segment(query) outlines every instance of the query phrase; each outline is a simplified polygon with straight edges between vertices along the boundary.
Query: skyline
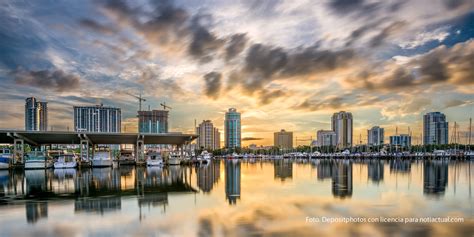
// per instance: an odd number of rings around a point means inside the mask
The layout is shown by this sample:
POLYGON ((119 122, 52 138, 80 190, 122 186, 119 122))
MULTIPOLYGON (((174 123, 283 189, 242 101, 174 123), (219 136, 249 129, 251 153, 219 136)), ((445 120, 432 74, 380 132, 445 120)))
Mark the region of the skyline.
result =
POLYGON ((0 89, 0 128, 24 128, 24 99, 31 96, 48 103, 49 125, 60 131, 73 126, 73 105, 88 105, 101 104, 122 108, 122 128, 137 129, 138 100, 126 93, 143 93, 147 101, 143 104, 157 110, 164 101, 173 108, 170 112, 170 131, 194 132, 194 121, 211 120, 220 131, 224 131, 224 113, 229 108, 237 108, 242 114, 242 144, 272 145, 273 133, 283 129, 294 132, 295 137, 315 138, 317 130, 330 130, 332 113, 343 111, 352 112, 354 119, 354 144, 358 144, 360 133, 365 142, 368 128, 379 126, 385 128, 385 137, 393 136, 396 125, 400 134, 409 127, 421 143, 422 118, 426 112, 439 111, 445 113, 451 129, 456 120, 460 131, 467 131, 469 120, 474 114, 474 28, 474 3, 470 1, 345 1, 337 0, 317 3, 302 1, 259 2, 163 1, 156 3, 145 1, 56 2, 36 1, 32 3, 8 2, 0 6, 0 18, 4 23, 0 27, 0 80, 3 85, 0 89))

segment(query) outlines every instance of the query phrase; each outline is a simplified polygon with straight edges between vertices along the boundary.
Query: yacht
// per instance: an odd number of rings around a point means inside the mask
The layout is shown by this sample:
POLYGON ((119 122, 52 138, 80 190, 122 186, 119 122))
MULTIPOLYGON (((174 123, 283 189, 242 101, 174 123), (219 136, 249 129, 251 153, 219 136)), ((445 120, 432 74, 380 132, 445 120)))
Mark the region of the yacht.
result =
POLYGON ((11 150, 7 148, 3 148, 1 149, 0 150, 0 169, 7 169, 9 168, 12 161, 12 157, 11 150))
POLYGON ((163 164, 163 160, 161 154, 158 152, 153 152, 155 151, 147 153, 147 157, 146 162, 147 166, 162 166, 163 164))
POLYGON ((27 169, 45 169, 52 168, 53 166, 53 160, 48 156, 46 152, 40 151, 34 151, 25 155, 25 163, 24 168, 27 169))
POLYGON ((206 150, 204 150, 201 154, 202 159, 205 160, 211 160, 212 156, 213 155, 206 150))
POLYGON ((473 159, 474 157, 474 151, 465 151, 464 155, 466 155, 464 156, 470 159, 473 159))
POLYGON ((122 165, 135 165, 135 156, 132 150, 122 150, 120 151, 119 164, 122 165))
POLYGON ((171 153, 168 160, 168 164, 171 165, 180 165, 181 161, 180 157, 178 153, 171 153))
POLYGON ((69 153, 71 154, 63 154, 59 156, 56 162, 54 162, 54 168, 56 169, 75 168, 77 167, 77 161, 78 157, 73 153, 69 153))
POLYGON ((112 166, 112 155, 110 149, 106 148, 100 148, 99 150, 95 151, 92 161, 92 167, 108 167, 112 166))

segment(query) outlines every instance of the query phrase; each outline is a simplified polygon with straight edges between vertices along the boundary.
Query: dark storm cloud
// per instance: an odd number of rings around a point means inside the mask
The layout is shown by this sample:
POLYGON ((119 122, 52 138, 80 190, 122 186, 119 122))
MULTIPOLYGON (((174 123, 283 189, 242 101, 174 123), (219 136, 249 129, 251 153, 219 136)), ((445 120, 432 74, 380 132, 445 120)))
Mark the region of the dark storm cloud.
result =
POLYGON ((235 34, 231 36, 229 41, 226 47, 226 53, 225 57, 227 61, 232 59, 242 52, 244 50, 248 40, 246 34, 235 34))
POLYGON ((250 137, 245 137, 241 139, 243 140, 241 141, 251 141, 262 140, 265 138, 250 137))
POLYGON ((190 28, 192 32, 192 38, 191 42, 189 46, 189 51, 190 55, 198 59, 203 62, 207 62, 211 60, 218 50, 224 45, 225 41, 216 37, 216 36, 209 31, 207 27, 203 26, 201 21, 206 20, 205 18, 210 18, 210 16, 196 16, 193 20, 190 28))
POLYGON ((421 79, 424 82, 443 82, 449 79, 449 75, 448 74, 444 64, 440 61, 440 58, 436 56, 438 55, 433 55, 429 54, 421 59, 419 63, 420 63, 420 67, 421 79))
POLYGON ((273 102, 275 99, 289 95, 287 94, 289 93, 282 90, 268 90, 264 89, 262 90, 261 90, 258 96, 259 96, 259 102, 263 105, 265 105, 273 102))
POLYGON ((204 75, 205 85, 205 94, 209 97, 216 99, 219 95, 222 84, 221 79, 221 73, 217 72, 211 72, 204 75))
POLYGON ((376 47, 380 46, 385 42, 387 38, 396 33, 400 31, 406 24, 406 23, 401 21, 397 21, 392 23, 388 26, 384 28, 375 36, 370 40, 369 45, 372 47, 376 47))
POLYGON ((116 29, 115 29, 112 27, 103 25, 99 23, 94 20, 90 19, 84 19, 80 20, 79 24, 84 27, 103 34, 108 34, 110 35, 116 33, 116 29))
POLYGON ((53 90, 60 92, 65 91, 70 91, 75 89, 79 87, 80 83, 80 79, 77 75, 73 74, 68 74, 61 70, 42 70, 38 71, 16 70, 11 73, 11 74, 17 84, 30 86, 33 87, 39 87, 44 89, 53 90))
POLYGON ((363 6, 365 1, 363 0, 330 0, 329 2, 329 6, 333 9, 339 12, 344 13, 352 11, 359 8, 363 6))

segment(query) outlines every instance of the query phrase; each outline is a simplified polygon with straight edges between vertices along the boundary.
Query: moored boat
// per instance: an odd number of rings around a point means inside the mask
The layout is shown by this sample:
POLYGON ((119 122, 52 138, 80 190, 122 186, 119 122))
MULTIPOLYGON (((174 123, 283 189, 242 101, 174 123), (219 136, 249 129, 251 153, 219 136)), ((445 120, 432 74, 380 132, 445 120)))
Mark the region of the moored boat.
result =
POLYGON ((2 148, 0 151, 0 169, 8 169, 10 167, 12 160, 12 155, 10 149, 6 148, 2 148))
POLYGON ((25 155, 25 161, 24 168, 27 169, 45 169, 52 168, 53 166, 53 160, 45 153, 47 152, 39 151, 34 151, 25 155))
POLYGON ((74 154, 72 153, 70 154, 63 154, 59 156, 56 162, 54 162, 54 168, 57 169, 77 168, 77 161, 78 157, 74 154))
POLYGON ((102 148, 97 151, 95 151, 92 161, 92 167, 108 167, 112 166, 112 156, 111 151, 107 148, 102 148))
POLYGON ((158 152, 149 152, 147 155, 147 157, 146 162, 147 166, 162 166, 163 164, 163 160, 161 154, 158 152))

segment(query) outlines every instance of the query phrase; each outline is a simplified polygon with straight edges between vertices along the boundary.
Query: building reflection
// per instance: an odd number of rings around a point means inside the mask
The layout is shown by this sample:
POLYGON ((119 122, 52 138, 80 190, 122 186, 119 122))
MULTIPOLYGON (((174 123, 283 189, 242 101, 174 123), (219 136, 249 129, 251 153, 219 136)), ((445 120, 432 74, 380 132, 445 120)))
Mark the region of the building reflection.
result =
POLYGON ((332 193, 334 197, 344 198, 351 197, 353 190, 352 186, 353 182, 352 177, 352 162, 347 160, 340 161, 336 161, 333 163, 332 180, 332 193))
POLYGON ((389 164, 390 166, 390 172, 394 173, 409 174, 411 170, 411 162, 410 160, 406 160, 396 159, 394 160, 390 160, 389 164))
POLYGON ((317 179, 320 180, 331 179, 333 175, 332 174, 333 171, 332 166, 333 161, 329 160, 320 160, 317 166, 317 179))
POLYGON ((288 178, 290 179, 292 178, 293 168, 293 164, 290 160, 286 159, 280 159, 274 161, 274 178, 283 181, 288 178))
POLYGON ((205 193, 209 193, 218 181, 220 177, 220 164, 219 160, 214 162, 209 162, 207 165, 196 167, 197 180, 197 184, 200 190, 204 192, 205 193))
POLYGON ((431 161, 423 161, 423 175, 424 181, 423 190, 424 194, 429 195, 436 196, 440 196, 444 195, 448 181, 448 164, 446 161, 435 160, 431 161))
POLYGON ((368 163, 368 179, 372 181, 373 183, 377 183, 377 184, 382 181, 383 181, 384 175, 384 164, 383 160, 370 160, 368 163))
POLYGON ((26 212, 26 218, 28 223, 36 223, 39 219, 43 218, 47 218, 48 214, 48 203, 46 202, 26 202, 25 206, 26 212))
POLYGON ((240 199, 241 193, 241 163, 237 160, 226 160, 225 163, 225 181, 226 197, 230 205, 236 204, 238 198, 239 199, 240 199))

